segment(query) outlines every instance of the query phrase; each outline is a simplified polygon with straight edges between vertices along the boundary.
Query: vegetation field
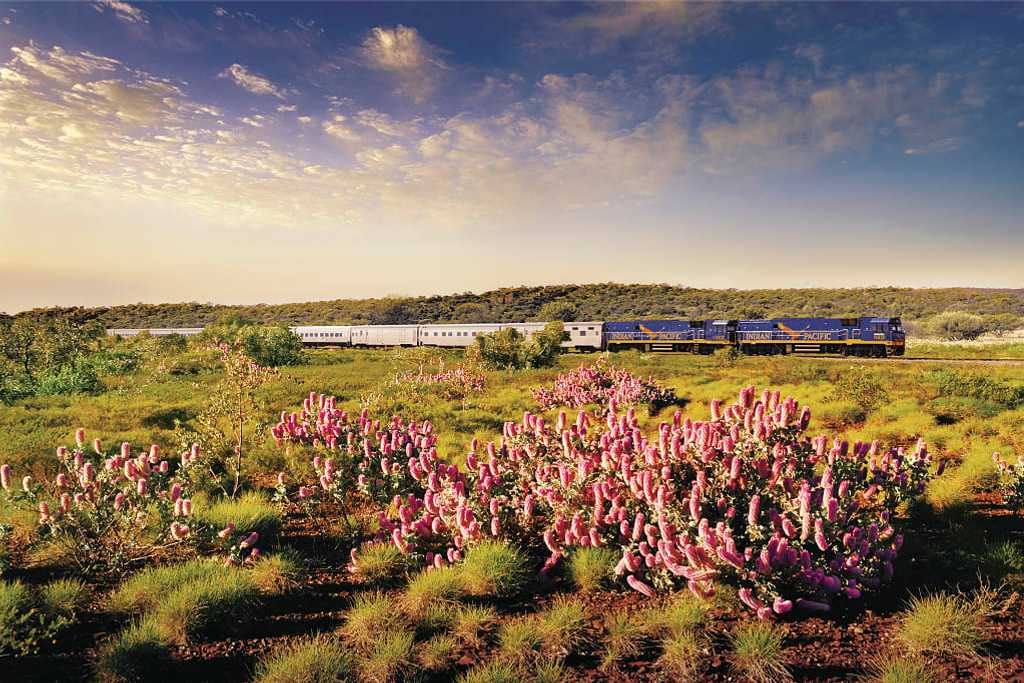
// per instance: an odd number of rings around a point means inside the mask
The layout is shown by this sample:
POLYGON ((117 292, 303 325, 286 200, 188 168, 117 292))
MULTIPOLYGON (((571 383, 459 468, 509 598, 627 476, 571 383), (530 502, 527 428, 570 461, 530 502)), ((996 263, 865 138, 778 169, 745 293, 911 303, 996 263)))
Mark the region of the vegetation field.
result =
MULTIPOLYGON (((896 362, 625 353, 560 355, 552 367, 492 371, 456 350, 308 350, 302 363, 267 369, 222 350, 138 341, 103 344, 106 356, 133 359, 97 370, 101 389, 88 393, 27 396, 0 405, 0 463, 10 464, 0 550, 0 657, 4 680, 120 680, 273 681, 877 680, 884 681, 1006 680, 1024 676, 1024 523, 992 460, 995 451, 1011 462, 1024 452, 1024 363, 896 362), (776 390, 811 410, 806 435, 829 437, 882 444, 878 451, 849 451, 869 491, 843 514, 864 514, 878 486, 884 521, 842 536, 820 512, 828 539, 797 528, 790 542, 844 561, 844 576, 863 576, 820 604, 774 563, 759 576, 730 569, 731 557, 689 588, 666 572, 630 569, 616 543, 565 530, 568 543, 496 508, 498 499, 485 445, 502 439, 559 458, 559 411, 573 428, 580 400, 599 431, 610 406, 624 426, 617 439, 651 439, 728 407, 749 385, 776 390), (420 484, 420 464, 479 496, 503 528, 445 515, 444 484, 420 484), (138 506, 128 530, 95 515, 109 480, 110 506, 138 506), (386 460, 406 426, 385 428, 394 415, 417 423, 415 439, 386 460), (436 508, 440 528, 405 532, 409 517, 436 508), (362 411, 381 420, 382 439, 362 444, 362 411), (86 460, 101 439, 97 470, 84 471, 74 443, 79 426, 86 460), (454 556, 430 544, 450 527, 462 534, 454 556), (385 468, 385 477, 343 464, 360 458, 364 446, 371 466, 385 468), (603 377, 615 377, 618 394, 594 391, 603 377), (897 471, 882 452, 904 448, 897 471), (888 539, 882 550, 867 549, 880 535, 888 539), (906 477, 924 487, 918 497, 906 477)), ((777 439, 811 458, 810 482, 831 477, 784 417, 777 439)), ((737 517, 751 520, 735 543, 760 548, 748 494, 737 517)), ((718 511, 757 474, 728 475, 718 511)), ((551 508, 594 497, 569 483, 551 508)), ((574 431, 566 453, 592 447, 574 431)), ((710 498, 696 517, 718 515, 710 498)), ((741 418, 732 438, 746 439, 741 418)))

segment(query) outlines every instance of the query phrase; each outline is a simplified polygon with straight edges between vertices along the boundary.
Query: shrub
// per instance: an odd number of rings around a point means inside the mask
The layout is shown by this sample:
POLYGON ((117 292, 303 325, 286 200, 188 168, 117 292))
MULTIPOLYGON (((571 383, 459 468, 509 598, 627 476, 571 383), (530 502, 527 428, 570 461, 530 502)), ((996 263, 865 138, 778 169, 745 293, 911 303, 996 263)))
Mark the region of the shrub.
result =
POLYGON ((852 402, 865 411, 869 411, 889 400, 889 395, 885 382, 879 374, 868 368, 860 366, 851 366, 838 372, 833 382, 833 392, 831 400, 852 402))
POLYGON ((275 367, 301 364, 304 360, 303 345, 300 337, 284 326, 255 327, 250 326, 242 329, 240 334, 241 342, 247 356, 260 365, 268 367, 275 367))
POLYGON ((358 548, 353 557, 348 570, 365 583, 387 582, 396 579, 403 571, 405 567, 405 557, 396 546, 387 542, 375 542, 365 544, 358 548))
POLYGON ((997 453, 993 455, 993 460, 996 466, 998 481, 998 486, 1004 506, 1013 510, 1024 508, 1024 458, 1018 458, 1015 464, 1011 464, 1004 460, 997 453))
POLYGON ((318 635, 290 645, 262 658, 257 666, 255 683, 342 683, 350 678, 354 668, 352 658, 347 647, 337 639, 326 635, 318 635))
POLYGON ((973 603, 962 596, 942 593, 912 598, 902 620, 896 637, 914 654, 928 654, 972 657, 976 656, 983 641, 982 614, 973 603))
POLYGON ((934 316, 927 321, 926 327, 930 333, 944 339, 951 340, 974 340, 986 331, 985 319, 981 316, 960 311, 945 311, 934 316))
MULTIPOLYGON (((650 596, 685 585, 699 597, 709 597, 718 585, 732 585, 743 603, 763 618, 792 611, 828 611, 835 599, 859 599, 864 590, 880 587, 891 578, 902 541, 896 509, 921 494, 930 477, 930 458, 922 441, 911 451, 882 449, 878 444, 805 437, 810 411, 770 390, 757 399, 751 386, 729 407, 713 401, 710 421, 684 420, 680 411, 651 438, 643 438, 634 409, 620 415, 612 408, 600 421, 581 411, 572 425, 561 416, 553 428, 540 416, 526 412, 521 422, 506 422, 500 447, 491 443, 479 454, 475 440, 466 459, 466 472, 437 460, 433 427, 426 423, 404 422, 396 416, 386 425, 363 414, 354 422, 327 397, 309 396, 301 414, 285 415, 273 431, 279 442, 324 446, 332 457, 315 456, 321 490, 343 501, 349 498, 352 478, 379 514, 379 541, 390 539, 411 565, 442 567, 462 561, 464 553, 488 540, 512 540, 533 551, 543 545, 551 552, 541 571, 548 571, 572 548, 613 547, 621 555, 614 572, 635 589, 650 596)), ((455 593, 457 580, 444 573, 423 582, 448 582, 455 593)))
POLYGON ((100 649, 96 665, 98 680, 104 683, 132 683, 145 681, 158 680, 166 673, 170 658, 170 648, 151 620, 144 620, 130 626, 123 632, 115 636, 100 649))
POLYGON ((469 595, 476 596, 506 597, 517 593, 524 585, 527 575, 526 560, 515 547, 505 543, 487 540, 470 549, 463 563, 459 569, 462 584, 469 595))
POLYGON ((47 644, 52 643, 57 633, 69 623, 70 619, 59 611, 51 610, 49 605, 20 581, 0 581, 0 654, 26 655, 36 653, 47 644))
POLYGON ((568 573, 573 583, 580 591, 589 592, 600 590, 608 586, 614 578, 614 568, 618 555, 615 550, 605 547, 586 547, 576 549, 569 555, 568 568, 568 573))
POLYGON ((731 636, 732 658, 731 662, 734 669, 756 683, 774 683, 793 680, 787 668, 783 633, 770 623, 759 622, 739 626, 731 636))
POLYGON ((973 399, 994 404, 1006 408, 1014 408, 1020 405, 1024 405, 1024 388, 1015 387, 1007 383, 986 376, 982 374, 955 370, 942 369, 933 372, 931 376, 940 394, 945 397, 955 397, 973 399))
POLYGON ((606 407, 613 401, 618 405, 625 406, 644 403, 658 406, 667 405, 676 401, 674 392, 659 385, 651 378, 645 379, 635 376, 627 370, 614 368, 607 365, 607 360, 603 357, 591 365, 584 365, 558 376, 552 386, 539 388, 533 391, 534 400, 545 410, 560 406, 572 408, 581 408, 591 404, 606 407))
POLYGON ((188 496, 177 475, 177 465, 162 457, 156 444, 134 458, 130 444, 123 443, 117 455, 106 457, 98 439, 94 442, 93 455, 84 450, 85 431, 79 428, 76 433, 76 449, 57 448, 57 459, 60 471, 52 485, 45 487, 32 483, 31 477, 25 477, 20 488, 12 481, 14 476, 9 465, 0 466, 0 499, 15 507, 38 510, 39 535, 80 570, 122 570, 180 543, 192 532, 183 505, 188 496))
POLYGON ((484 334, 476 336, 476 345, 470 353, 470 357, 477 355, 484 364, 493 369, 508 370, 527 368, 539 368, 552 366, 561 350, 561 342, 566 339, 563 323, 555 321, 547 324, 543 330, 527 337, 512 328, 505 328, 489 334, 484 334))

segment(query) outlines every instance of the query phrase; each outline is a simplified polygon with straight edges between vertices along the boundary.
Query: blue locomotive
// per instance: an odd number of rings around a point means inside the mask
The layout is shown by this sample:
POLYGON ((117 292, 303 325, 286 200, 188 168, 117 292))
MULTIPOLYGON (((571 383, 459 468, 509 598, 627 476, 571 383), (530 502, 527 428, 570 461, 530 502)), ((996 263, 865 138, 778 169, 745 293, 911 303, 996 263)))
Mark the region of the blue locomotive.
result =
POLYGON ((674 351, 710 353, 719 348, 734 347, 747 354, 825 353, 859 356, 902 356, 905 348, 905 334, 899 317, 859 317, 855 318, 778 318, 762 320, 714 320, 694 321, 672 320, 637 320, 605 323, 605 348, 610 350, 632 348, 648 351, 674 351))

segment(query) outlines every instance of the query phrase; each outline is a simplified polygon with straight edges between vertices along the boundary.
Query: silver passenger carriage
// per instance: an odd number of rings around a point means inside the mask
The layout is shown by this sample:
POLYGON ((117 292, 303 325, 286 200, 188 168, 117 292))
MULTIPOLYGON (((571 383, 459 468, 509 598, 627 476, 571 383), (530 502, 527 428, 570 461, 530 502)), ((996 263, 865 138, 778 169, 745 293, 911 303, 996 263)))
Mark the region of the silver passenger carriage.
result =
POLYGON ((315 346, 349 346, 352 342, 352 326, 344 325, 340 326, 294 326, 289 328, 292 332, 301 338, 304 345, 315 346))

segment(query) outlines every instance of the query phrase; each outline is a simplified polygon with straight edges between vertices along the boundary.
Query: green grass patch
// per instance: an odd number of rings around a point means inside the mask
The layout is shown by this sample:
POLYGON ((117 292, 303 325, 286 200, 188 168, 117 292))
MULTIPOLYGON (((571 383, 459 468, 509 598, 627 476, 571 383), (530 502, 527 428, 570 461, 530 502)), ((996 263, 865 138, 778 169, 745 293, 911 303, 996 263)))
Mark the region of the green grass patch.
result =
POLYGON ((773 683, 793 680, 787 666, 787 658, 784 648, 784 635, 778 627, 768 622, 756 622, 739 626, 730 636, 731 652, 731 664, 734 670, 755 683, 773 683))
POLYGON ((372 584, 390 582, 398 578, 405 570, 406 565, 404 556, 399 549, 389 542, 374 542, 360 546, 353 564, 354 576, 363 582, 372 584))
POLYGON ((170 658, 170 647, 151 620, 144 620, 129 627, 100 648, 96 664, 97 679, 102 683, 132 683, 145 681, 160 680, 166 673, 170 658))
POLYGON ((512 545, 495 541, 484 541, 469 550, 463 563, 458 569, 465 591, 470 595, 478 597, 506 597, 519 592, 525 583, 528 572, 525 559, 521 552, 512 545))
POLYGON ((386 594, 379 592, 358 594, 347 614, 345 623, 340 630, 343 636, 356 647, 362 649, 369 649, 382 633, 406 628, 406 619, 398 603, 386 594))
POLYGON ((341 641, 335 637, 321 634, 290 645, 262 658, 257 665, 254 683, 342 683, 349 680, 354 672, 354 664, 349 648, 341 641))
POLYGON ((279 535, 282 525, 281 513, 278 507, 259 492, 247 492, 237 499, 221 499, 204 509, 197 510, 196 517, 220 530, 233 523, 238 533, 249 533, 254 531, 259 534, 261 541, 273 540, 279 535))
POLYGON ((901 620, 897 636, 911 653, 971 657, 977 656, 984 639, 982 624, 983 613, 974 602, 959 594, 936 593, 912 598, 901 620))
POLYGON ((567 569, 569 577, 578 590, 585 592, 591 592, 601 590, 608 587, 612 582, 614 575, 614 566, 620 555, 615 549, 601 546, 580 548, 573 551, 568 560, 567 569))

